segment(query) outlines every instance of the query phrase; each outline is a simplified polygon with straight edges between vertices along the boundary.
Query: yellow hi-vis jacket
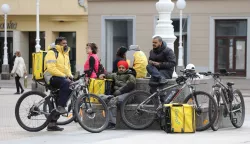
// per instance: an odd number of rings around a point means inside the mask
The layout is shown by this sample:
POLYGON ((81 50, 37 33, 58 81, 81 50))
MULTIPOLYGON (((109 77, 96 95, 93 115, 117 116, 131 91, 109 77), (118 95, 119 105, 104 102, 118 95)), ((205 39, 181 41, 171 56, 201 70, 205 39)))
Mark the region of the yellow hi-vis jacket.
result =
POLYGON ((144 52, 140 50, 138 49, 140 48, 134 48, 132 47, 128 50, 130 51, 127 51, 126 55, 126 59, 129 65, 129 67, 134 68, 137 74, 136 73, 136 78, 145 78, 147 74, 146 66, 148 65, 148 61, 146 56, 144 52))
POLYGON ((72 77, 70 62, 69 55, 70 48, 68 46, 68 48, 65 52, 63 47, 59 45, 56 45, 55 47, 58 52, 58 56, 56 59, 56 55, 54 51, 49 49, 51 49, 51 47, 48 48, 48 51, 45 57, 44 66, 45 73, 50 73, 48 74, 52 76, 65 77, 72 77))

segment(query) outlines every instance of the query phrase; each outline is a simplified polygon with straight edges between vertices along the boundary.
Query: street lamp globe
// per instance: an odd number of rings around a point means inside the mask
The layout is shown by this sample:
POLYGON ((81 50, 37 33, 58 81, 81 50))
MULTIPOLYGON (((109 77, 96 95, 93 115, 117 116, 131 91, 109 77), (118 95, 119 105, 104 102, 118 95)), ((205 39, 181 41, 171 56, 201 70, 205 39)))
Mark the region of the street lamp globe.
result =
POLYGON ((178 0, 176 4, 178 9, 182 10, 183 9, 186 7, 186 1, 184 0, 178 0))
POLYGON ((1 8, 1 9, 4 14, 8 14, 10 10, 10 8, 8 4, 3 4, 1 8))

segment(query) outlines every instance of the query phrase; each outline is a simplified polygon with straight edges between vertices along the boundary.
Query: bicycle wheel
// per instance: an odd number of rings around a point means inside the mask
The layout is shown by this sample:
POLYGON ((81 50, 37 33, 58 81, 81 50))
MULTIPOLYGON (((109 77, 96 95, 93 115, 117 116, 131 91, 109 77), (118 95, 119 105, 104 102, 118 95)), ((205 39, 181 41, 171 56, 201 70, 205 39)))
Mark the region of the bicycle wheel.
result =
POLYGON ((74 113, 78 122, 82 128, 90 132, 94 133, 98 133, 104 130, 108 126, 109 120, 109 113, 108 108, 105 102, 99 97, 93 94, 88 94, 88 96, 82 95, 84 96, 79 96, 75 104, 74 113))
MULTIPOLYGON (((22 128, 26 130, 31 132, 35 132, 39 131, 43 129, 49 124, 50 120, 50 118, 47 118, 49 114, 50 113, 43 112, 43 102, 42 102, 46 96, 46 94, 38 91, 31 91, 24 93, 18 100, 15 107, 15 116, 18 123, 22 128), (25 112, 21 111, 21 108, 23 108, 27 111, 25 112), (30 120, 32 121, 27 124, 24 123, 30 120), (35 124, 32 126, 28 126, 28 124, 35 124), (30 98, 33 96, 38 96, 35 98, 30 98), (25 105, 20 106, 26 101, 25 105), (23 118, 28 118, 25 120, 23 120, 23 118), (39 106, 38 103, 41 102, 41 103, 39 106), (27 114, 23 116, 21 114, 27 114), (41 125, 38 125, 38 121, 40 124, 41 125), (41 120, 42 121, 42 120, 44 121, 40 123, 41 120)), ((49 105, 48 105, 49 107, 51 106, 49 105)))
POLYGON ((211 127, 211 126, 214 122, 216 119, 218 111, 216 102, 215 101, 213 97, 209 94, 205 92, 201 91, 197 91, 192 94, 188 95, 183 102, 194 106, 196 113, 196 131, 202 131, 206 130, 211 127), (213 117, 209 117, 212 115, 210 114, 208 114, 212 111, 208 109, 212 106, 214 114, 213 113, 213 117), (203 96, 207 97, 205 98, 201 97, 203 96), (207 98, 207 102, 206 100, 207 98), (202 105, 203 104, 205 105, 202 105))
MULTIPOLYGON (((72 122, 76 118, 73 112, 74 109, 72 104, 73 102, 73 100, 69 100, 67 103, 66 109, 68 113, 61 115, 59 119, 57 120, 56 124, 59 125, 66 125, 72 122)), ((46 103, 45 101, 43 110, 46 112, 50 112, 54 109, 53 108, 49 110, 48 105, 47 101, 46 103)))
MULTIPOLYGON (((150 93, 143 91, 133 91, 126 97, 121 105, 121 113, 122 119, 126 126, 127 126, 132 129, 139 130, 145 129, 152 125, 156 117, 156 114, 152 113, 149 113, 144 111, 138 110, 138 106, 151 95, 150 93)), ((156 111, 156 110, 158 107, 155 100, 153 99, 149 99, 148 102, 143 105, 143 109, 146 110, 156 111)))
POLYGON ((230 109, 232 112, 230 113, 230 117, 232 124, 235 128, 239 128, 243 125, 245 117, 245 106, 244 99, 241 92, 239 91, 241 90, 236 89, 235 91, 234 89, 233 95, 234 97, 232 103, 230 103, 230 109))
MULTIPOLYGON (((221 122, 221 108, 220 99, 220 95, 219 91, 214 91, 212 94, 213 97, 217 104, 218 111, 217 116, 215 121, 211 126, 211 127, 213 131, 217 131, 219 129, 221 122)), ((212 103, 213 102, 208 103, 210 104, 209 108, 210 112, 209 111, 210 116, 209 117, 211 122, 211 120, 212 116, 213 118, 214 113, 213 109, 214 110, 212 103)))

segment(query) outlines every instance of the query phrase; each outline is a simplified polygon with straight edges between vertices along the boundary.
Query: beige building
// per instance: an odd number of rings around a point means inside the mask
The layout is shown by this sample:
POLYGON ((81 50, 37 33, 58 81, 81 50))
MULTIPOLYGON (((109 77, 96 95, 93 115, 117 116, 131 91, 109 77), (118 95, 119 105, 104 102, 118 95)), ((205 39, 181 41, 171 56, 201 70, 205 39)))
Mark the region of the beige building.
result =
MULTIPOLYGON (((88 26, 87 19, 87 12, 85 12, 83 7, 79 5, 78 0, 40 0, 40 40, 41 49, 44 50, 53 42, 54 42, 56 37, 63 36, 67 38, 68 44, 71 48, 70 57, 71 62, 73 71, 78 70, 82 70, 84 61, 86 57, 85 46, 88 40, 87 33, 88 26)), ((9 5, 11 9, 8 15, 8 55, 10 67, 12 67, 13 63, 11 59, 13 54, 16 50, 20 50, 27 66, 31 72, 32 66, 31 55, 35 50, 36 40, 36 0, 0 0, 0 5, 5 3, 9 5)), ((0 53, 1 57, 1 64, 3 59, 4 35, 4 21, 3 16, 0 20, 0 45, 1 49, 0 53)))
MULTIPOLYGON (((217 71, 221 68, 225 68, 231 71, 236 71, 238 76, 250 78, 250 7, 250 0, 186 0, 187 4, 186 8, 184 10, 183 24, 184 56, 185 64, 190 63, 195 64, 198 71, 217 71)), ((158 14, 155 7, 157 0, 88 0, 88 40, 95 42, 99 45, 101 52, 99 53, 103 62, 110 72, 112 68, 112 62, 114 59, 117 48, 122 45, 127 46, 134 44, 140 45, 141 48, 147 55, 152 48, 152 37, 154 34, 156 23, 157 25, 158 14)), ((175 34, 178 38, 175 42, 175 52, 178 57, 179 12, 175 6, 172 16, 175 34)), ((175 3, 177 1, 171 0, 175 3)))

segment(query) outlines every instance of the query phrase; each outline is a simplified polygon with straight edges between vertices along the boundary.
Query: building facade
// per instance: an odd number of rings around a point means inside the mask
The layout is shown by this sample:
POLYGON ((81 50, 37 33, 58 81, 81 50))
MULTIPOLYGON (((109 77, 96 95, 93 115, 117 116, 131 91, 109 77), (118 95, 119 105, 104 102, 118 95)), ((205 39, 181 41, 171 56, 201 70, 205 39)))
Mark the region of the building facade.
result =
MULTIPOLYGON (((70 58, 72 69, 73 72, 77 70, 83 70, 83 64, 86 58, 85 46, 88 40, 87 32, 88 32, 87 12, 85 12, 83 7, 79 4, 77 0, 40 0, 40 44, 42 50, 46 50, 49 45, 55 41, 56 37, 61 36, 66 37, 68 41, 68 45, 71 47, 70 58)), ((32 53, 35 52, 36 38, 36 0, 17 0, 13 1, 7 0, 0 0, 0 5, 5 3, 9 5, 11 9, 8 15, 7 25, 8 29, 8 57, 10 68, 12 68, 13 63, 12 59, 13 55, 16 50, 20 50, 30 74, 32 71, 32 53)), ((0 45, 1 65, 3 61, 4 33, 4 20, 2 17, 0 20, 0 45)))
MULTIPOLYGON (((236 71, 238 76, 250 78, 250 8, 249 10, 250 0, 186 0, 187 4, 186 8, 183 11, 183 32, 184 54, 184 64, 193 63, 196 67, 197 71, 211 71, 215 72, 225 67, 228 71, 236 71)), ((138 44, 148 57, 149 52, 152 48, 152 37, 154 33, 158 18, 158 14, 155 5, 158 0, 88 0, 88 39, 98 44, 101 50, 100 54, 103 63, 110 72, 112 68, 112 62, 115 58, 115 54, 120 45, 128 46, 132 44, 138 44)), ((175 7, 172 13, 172 18, 175 34, 177 38, 174 44, 174 49, 178 60, 179 20, 179 10, 175 7)), ((172 0, 175 4, 177 0, 172 0)))

